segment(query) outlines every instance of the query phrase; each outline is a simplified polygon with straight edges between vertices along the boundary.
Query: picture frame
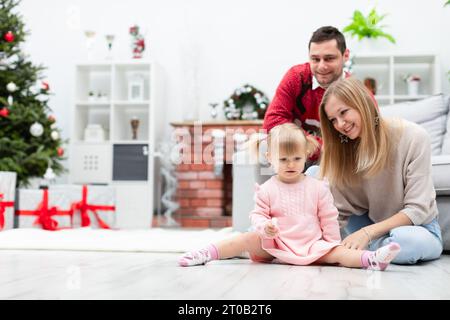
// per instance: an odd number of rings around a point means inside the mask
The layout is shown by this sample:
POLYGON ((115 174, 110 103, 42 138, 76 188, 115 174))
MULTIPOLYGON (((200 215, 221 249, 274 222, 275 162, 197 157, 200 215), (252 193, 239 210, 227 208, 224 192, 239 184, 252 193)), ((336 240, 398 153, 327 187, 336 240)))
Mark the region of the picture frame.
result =
POLYGON ((144 99, 144 86, 145 78, 143 74, 139 73, 131 73, 129 77, 128 84, 128 100, 131 101, 143 101, 144 99))

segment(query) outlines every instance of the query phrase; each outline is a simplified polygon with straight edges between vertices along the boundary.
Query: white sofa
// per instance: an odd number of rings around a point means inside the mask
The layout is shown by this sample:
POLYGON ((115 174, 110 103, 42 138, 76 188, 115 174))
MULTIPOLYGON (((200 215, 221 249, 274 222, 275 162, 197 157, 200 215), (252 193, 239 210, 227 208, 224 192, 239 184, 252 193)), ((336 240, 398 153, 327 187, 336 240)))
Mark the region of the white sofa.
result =
MULTIPOLYGON (((439 211, 439 222, 442 230, 444 243, 444 250, 450 250, 450 118, 449 114, 450 106, 450 96, 440 94, 421 100, 396 104, 379 108, 384 117, 400 117, 417 123, 424 127, 430 135, 432 147, 432 174, 437 196, 437 203, 439 211)), ((247 162, 248 158, 242 151, 235 154, 233 164, 233 228, 238 231, 246 231, 250 225, 249 212, 254 208, 253 197, 255 183, 261 184, 271 176, 271 172, 266 164, 254 165, 247 162)))

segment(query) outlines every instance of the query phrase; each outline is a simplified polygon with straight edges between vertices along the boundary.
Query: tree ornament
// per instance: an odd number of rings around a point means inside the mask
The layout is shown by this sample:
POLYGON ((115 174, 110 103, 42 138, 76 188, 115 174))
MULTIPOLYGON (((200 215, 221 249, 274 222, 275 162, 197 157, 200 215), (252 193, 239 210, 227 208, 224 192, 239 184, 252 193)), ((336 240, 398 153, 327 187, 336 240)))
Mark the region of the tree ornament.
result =
POLYGON ((11 106, 12 106, 13 102, 13 98, 12 95, 9 95, 7 99, 8 105, 11 106))
POLYGON ((6 87, 8 91, 12 93, 16 91, 17 89, 17 85, 13 82, 9 82, 6 87))
POLYGON ((49 91, 49 86, 48 82, 44 81, 42 81, 41 87, 42 91, 47 92, 45 91, 49 91))
POLYGON ((9 113, 9 112, 8 108, 4 107, 5 108, 0 109, 0 117, 4 117, 4 118, 8 117, 9 113))
POLYGON ((61 147, 60 146, 57 150, 57 153, 59 157, 62 157, 64 154, 64 149, 61 147))
POLYGON ((13 35, 12 31, 8 31, 4 36, 5 41, 9 42, 13 42, 15 38, 14 33, 13 35))
POLYGON ((59 139, 59 133, 56 131, 52 131, 51 134, 51 138, 56 141, 57 140, 59 139))
POLYGON ((35 137, 39 137, 43 134, 44 130, 44 128, 42 124, 38 122, 35 122, 31 125, 30 129, 30 133, 35 137))
POLYGON ((49 115, 48 118, 49 121, 53 123, 56 122, 56 118, 52 115, 49 115))
POLYGON ((50 166, 46 169, 46 171, 43 177, 45 177, 43 178, 49 182, 55 179, 56 177, 56 176, 54 172, 50 166))
POLYGON ((36 85, 33 86, 29 88, 29 92, 34 95, 36 95, 40 94, 41 89, 36 85))

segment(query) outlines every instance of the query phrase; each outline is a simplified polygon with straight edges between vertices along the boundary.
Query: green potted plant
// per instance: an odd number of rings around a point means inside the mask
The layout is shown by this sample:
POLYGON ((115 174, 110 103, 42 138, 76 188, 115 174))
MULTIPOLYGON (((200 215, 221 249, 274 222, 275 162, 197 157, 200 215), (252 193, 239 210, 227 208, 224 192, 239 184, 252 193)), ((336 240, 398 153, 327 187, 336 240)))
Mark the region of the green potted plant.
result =
POLYGON ((384 25, 380 25, 381 21, 386 17, 386 13, 385 15, 379 15, 374 7, 367 16, 368 17, 364 16, 362 12, 358 10, 354 11, 351 23, 345 27, 344 26, 343 33, 350 33, 352 37, 356 36, 360 41, 364 38, 376 39, 377 38, 385 38, 391 42, 395 44, 396 41, 392 35, 388 34, 383 31, 384 25))

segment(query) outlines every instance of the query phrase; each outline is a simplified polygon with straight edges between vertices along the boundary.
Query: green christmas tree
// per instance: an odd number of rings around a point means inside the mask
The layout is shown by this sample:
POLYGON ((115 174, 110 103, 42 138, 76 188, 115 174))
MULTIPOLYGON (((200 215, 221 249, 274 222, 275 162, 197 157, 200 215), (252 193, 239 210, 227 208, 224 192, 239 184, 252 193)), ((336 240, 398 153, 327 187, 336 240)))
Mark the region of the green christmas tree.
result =
POLYGON ((43 177, 46 172, 50 173, 59 174, 64 171, 61 161, 63 156, 62 141, 60 137, 60 131, 56 127, 55 118, 51 115, 51 110, 48 105, 48 101, 50 94, 49 85, 43 79, 42 72, 45 68, 40 65, 33 65, 22 51, 21 46, 28 34, 24 29, 22 18, 17 12, 18 0, 0 0, 0 136, 0 171, 17 171, 18 186, 26 186, 33 177, 43 177), (47 171, 49 166, 52 170, 47 171))

